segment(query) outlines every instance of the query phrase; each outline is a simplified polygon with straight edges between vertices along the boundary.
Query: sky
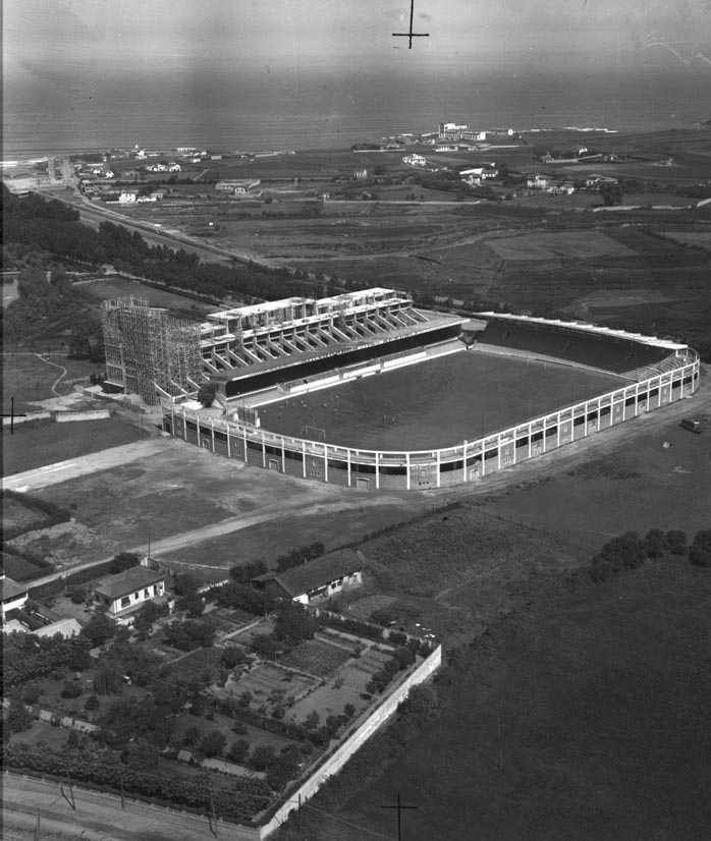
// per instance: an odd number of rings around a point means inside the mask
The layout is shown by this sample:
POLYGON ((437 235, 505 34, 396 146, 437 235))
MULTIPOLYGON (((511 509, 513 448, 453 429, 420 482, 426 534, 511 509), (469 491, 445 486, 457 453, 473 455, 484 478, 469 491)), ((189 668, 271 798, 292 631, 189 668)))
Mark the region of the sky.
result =
POLYGON ((398 74, 444 70, 455 74, 494 69, 516 74, 549 67, 561 72, 617 66, 708 67, 711 81, 711 0, 415 0, 415 29, 431 33, 408 50, 404 39, 394 39, 391 32, 408 28, 409 0, 110 0, 3 0, 3 61, 6 85, 83 73, 118 78, 144 73, 175 74, 198 71, 293 74, 346 72, 398 74))

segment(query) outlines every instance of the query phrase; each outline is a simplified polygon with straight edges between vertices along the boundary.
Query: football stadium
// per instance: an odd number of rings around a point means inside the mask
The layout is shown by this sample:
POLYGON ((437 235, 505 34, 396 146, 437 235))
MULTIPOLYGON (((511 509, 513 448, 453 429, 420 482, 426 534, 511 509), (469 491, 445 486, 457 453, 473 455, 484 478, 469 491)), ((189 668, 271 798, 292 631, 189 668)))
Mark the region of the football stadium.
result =
POLYGON ((693 395, 699 386, 700 364, 696 351, 682 343, 586 324, 491 312, 463 316, 417 308, 409 295, 392 289, 374 288, 322 299, 292 298, 210 313, 206 322, 188 329, 141 302, 107 302, 107 356, 114 360, 112 382, 118 388, 140 390, 160 398, 165 432, 246 464, 305 478, 366 490, 417 490, 481 481, 492 474, 693 395), (216 398, 208 409, 195 398, 208 381, 216 398), (140 325, 132 326, 131 306, 140 325))

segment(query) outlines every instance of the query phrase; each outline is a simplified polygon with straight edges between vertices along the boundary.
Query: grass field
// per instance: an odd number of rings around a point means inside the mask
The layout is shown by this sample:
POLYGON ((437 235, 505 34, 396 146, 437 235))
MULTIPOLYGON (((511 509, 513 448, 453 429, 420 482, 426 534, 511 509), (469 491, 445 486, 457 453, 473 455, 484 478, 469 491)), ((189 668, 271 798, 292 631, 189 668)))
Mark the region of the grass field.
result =
POLYGON ((184 563, 198 565, 202 562, 214 565, 223 564, 228 565, 260 559, 271 565, 279 556, 286 554, 294 548, 322 542, 327 552, 343 545, 363 538, 368 534, 399 522, 425 508, 425 503, 418 498, 399 505, 384 503, 380 505, 341 511, 336 518, 331 514, 314 514, 302 513, 298 516, 281 516, 278 529, 271 522, 255 525, 240 531, 238 541, 232 533, 184 549, 163 553, 160 559, 180 565, 184 563))
MULTIPOLYGON (((630 529, 644 532, 650 528, 681 529, 691 534, 711 523, 711 436, 691 434, 672 421, 653 433, 636 437, 634 442, 619 444, 611 454, 595 458, 551 482, 525 489, 511 491, 487 506, 488 511, 518 522, 565 533, 575 542, 586 542, 591 539, 603 542, 610 537, 630 529), (664 441, 672 446, 663 448, 664 441)), ((692 400, 688 412, 694 414, 692 400)))
MULTIPOLYGON (((630 839, 651 838, 698 839, 706 838, 711 818, 711 778, 707 764, 711 715, 707 701, 711 688, 711 660, 709 656, 711 573, 682 561, 667 559, 599 586, 588 585, 571 593, 549 581, 537 588, 537 598, 529 610, 501 622, 484 641, 460 653, 442 713, 409 744, 406 755, 381 773, 375 772, 376 781, 347 796, 348 785, 359 786, 355 773, 341 782, 346 805, 338 815, 375 832, 390 833, 393 820, 378 805, 394 801, 396 791, 406 803, 417 803, 418 812, 405 814, 404 829, 407 839, 471 839, 473 826, 479 839, 630 839)), ((338 823, 309 821, 308 829, 317 840, 332 837, 336 826, 342 841, 362 837, 338 823)), ((333 812, 332 802, 316 801, 316 806, 333 812)))
POLYGON ((114 417, 106 420, 73 422, 60 424, 47 421, 17 425, 12 435, 4 428, 2 437, 3 470, 6 476, 60 461, 85 455, 138 440, 148 434, 114 417))
POLYGON ((578 400, 611 390, 619 385, 619 379, 576 369, 472 352, 461 352, 445 358, 432 360, 397 371, 378 375, 262 408, 259 412, 263 428, 301 437, 306 425, 325 429, 326 440, 334 444, 387 450, 420 449, 450 445, 474 439, 485 433, 496 431, 578 400))
POLYGON ((509 260, 549 260, 559 258, 589 259, 607 255, 618 256, 631 256, 634 252, 597 231, 581 230, 564 232, 527 234, 512 237, 492 238, 487 243, 501 258, 509 260))
POLYGON ((65 381, 81 377, 88 379, 90 374, 100 370, 101 366, 82 360, 69 360, 62 354, 52 354, 51 361, 56 364, 51 365, 29 352, 17 352, 7 351, 2 354, 3 396, 3 412, 10 412, 10 397, 14 396, 15 413, 36 412, 40 408, 32 403, 57 396, 51 390, 52 386, 62 373, 61 367, 67 368, 67 374, 58 387, 59 394, 65 394, 69 389, 65 381))
POLYGON ((204 303, 182 295, 144 284, 138 281, 116 276, 111 276, 80 284, 83 290, 93 295, 101 301, 126 296, 132 296, 148 300, 151 306, 163 307, 186 314, 192 311, 196 318, 202 318, 204 313, 214 311, 217 305, 204 303))

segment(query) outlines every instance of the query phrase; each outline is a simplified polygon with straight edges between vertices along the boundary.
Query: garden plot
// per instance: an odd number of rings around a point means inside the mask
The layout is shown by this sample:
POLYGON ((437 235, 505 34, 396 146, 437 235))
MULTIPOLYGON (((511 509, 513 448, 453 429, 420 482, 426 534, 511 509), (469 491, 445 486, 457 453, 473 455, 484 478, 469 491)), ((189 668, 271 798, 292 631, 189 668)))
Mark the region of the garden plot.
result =
POLYGON ((275 664, 269 664, 263 663, 245 673, 236 681, 226 685, 234 695, 239 695, 244 692, 249 692, 251 696, 250 706, 254 708, 264 707, 269 708, 280 705, 286 699, 292 698, 296 699, 311 692, 320 682, 317 678, 311 678, 305 675, 290 671, 275 664))
POLYGON ((303 724, 315 711, 323 722, 328 716, 344 714, 347 705, 352 705, 356 715, 368 706, 372 697, 365 690, 373 675, 381 669, 386 661, 390 659, 389 655, 370 646, 360 657, 348 659, 336 672, 332 680, 323 683, 306 696, 295 702, 291 708, 287 710, 286 719, 303 724))
POLYGON ((344 647, 333 644, 325 640, 311 639, 300 644, 279 660, 281 664, 302 671, 320 678, 325 678, 332 674, 352 656, 352 652, 344 647))

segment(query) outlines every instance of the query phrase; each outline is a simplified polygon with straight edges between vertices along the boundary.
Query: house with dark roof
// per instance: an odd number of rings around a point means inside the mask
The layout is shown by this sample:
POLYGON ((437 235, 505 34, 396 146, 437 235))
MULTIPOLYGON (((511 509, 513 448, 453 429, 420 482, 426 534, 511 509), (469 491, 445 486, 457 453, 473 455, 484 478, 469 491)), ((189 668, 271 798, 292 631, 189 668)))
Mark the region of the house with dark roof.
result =
POLYGON ((119 618, 141 606, 146 602, 152 600, 165 594, 165 576, 163 572, 146 568, 142 566, 136 566, 122 572, 105 578, 95 587, 95 594, 99 601, 105 604, 110 615, 119 618))
POLYGON ((5 620, 6 615, 13 610, 17 610, 23 607, 27 601, 28 597, 28 590, 26 586, 18 583, 4 575, 4 572, 0 578, 0 584, 2 600, 2 619, 5 620))
POLYGON ((354 550, 346 549, 332 552, 314 560, 278 573, 268 573, 259 577, 254 580, 255 585, 263 589, 273 597, 287 598, 305 605, 309 605, 329 598, 344 590, 362 585, 362 560, 354 550))

